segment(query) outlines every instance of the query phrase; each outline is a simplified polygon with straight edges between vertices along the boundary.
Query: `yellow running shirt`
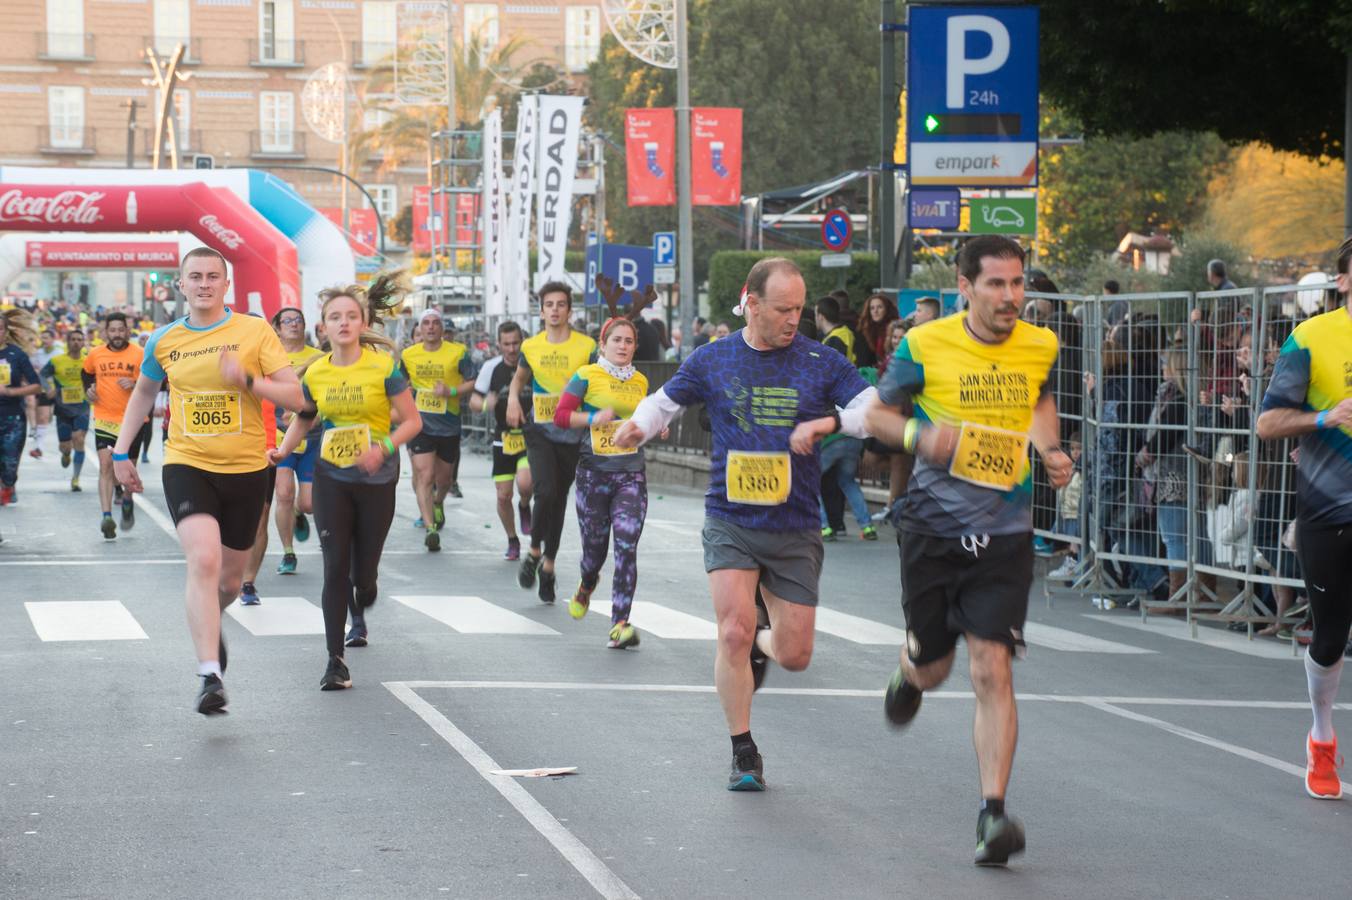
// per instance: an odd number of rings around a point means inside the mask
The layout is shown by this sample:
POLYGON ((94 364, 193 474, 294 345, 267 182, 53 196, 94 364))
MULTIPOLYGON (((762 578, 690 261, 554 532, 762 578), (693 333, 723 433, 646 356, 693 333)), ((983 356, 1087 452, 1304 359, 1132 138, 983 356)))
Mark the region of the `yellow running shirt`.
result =
POLYGON ((71 357, 68 352, 60 353, 52 357, 44 368, 42 374, 48 377, 56 384, 56 400, 59 405, 66 408, 83 406, 88 404, 81 376, 84 360, 88 351, 83 351, 79 357, 71 357))
POLYGON ((170 380, 170 430, 164 464, 185 464, 207 471, 226 474, 255 472, 268 466, 261 402, 252 392, 224 385, 219 370, 220 356, 227 352, 237 355, 246 371, 255 377, 270 375, 291 365, 274 330, 263 320, 227 309, 223 319, 202 329, 190 326, 186 317, 158 329, 148 341, 141 373, 157 381, 170 380))
POLYGON ((339 480, 384 483, 398 478, 398 454, 390 455, 376 473, 368 475, 354 464, 365 447, 376 445, 391 432, 390 398, 409 388, 393 356, 364 347, 358 361, 346 366, 336 366, 330 353, 310 365, 301 380, 307 406, 316 407, 322 428, 320 457, 316 470, 339 480))
POLYGON ((402 370, 415 392, 415 402, 423 419, 425 435, 452 436, 460 434, 461 401, 459 396, 445 397, 436 395, 434 388, 437 382, 456 387, 473 378, 473 364, 465 344, 444 340, 436 350, 428 351, 422 343, 410 345, 403 350, 401 357, 402 370))
POLYGON ((581 411, 591 413, 609 408, 615 412, 616 419, 603 425, 592 425, 583 434, 581 445, 581 464, 587 468, 604 471, 644 471, 643 449, 628 450, 617 447, 613 442, 614 435, 622 423, 629 418, 648 392, 648 382, 643 373, 636 371, 626 381, 611 375, 599 362, 583 366, 573 377, 566 388, 566 393, 577 397, 581 402, 581 411))
POLYGON ((594 359, 597 348, 596 342, 582 332, 572 331, 565 341, 551 344, 543 331, 522 342, 522 364, 527 367, 532 377, 532 393, 531 416, 536 427, 541 429, 553 440, 563 443, 575 443, 581 438, 578 432, 560 429, 553 425, 553 416, 560 396, 574 374, 582 367, 594 359))

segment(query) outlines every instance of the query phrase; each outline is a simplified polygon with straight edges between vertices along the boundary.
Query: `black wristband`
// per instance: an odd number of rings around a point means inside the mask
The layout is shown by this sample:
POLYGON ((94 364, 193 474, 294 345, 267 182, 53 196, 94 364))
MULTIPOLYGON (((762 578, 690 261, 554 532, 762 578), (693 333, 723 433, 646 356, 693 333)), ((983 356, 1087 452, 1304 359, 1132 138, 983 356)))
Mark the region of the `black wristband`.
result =
POLYGON ((839 433, 842 427, 841 417, 839 411, 832 409, 831 416, 834 421, 834 427, 832 433, 839 433))
POLYGON ((246 374, 245 382, 247 389, 252 390, 255 378, 250 374, 246 374))

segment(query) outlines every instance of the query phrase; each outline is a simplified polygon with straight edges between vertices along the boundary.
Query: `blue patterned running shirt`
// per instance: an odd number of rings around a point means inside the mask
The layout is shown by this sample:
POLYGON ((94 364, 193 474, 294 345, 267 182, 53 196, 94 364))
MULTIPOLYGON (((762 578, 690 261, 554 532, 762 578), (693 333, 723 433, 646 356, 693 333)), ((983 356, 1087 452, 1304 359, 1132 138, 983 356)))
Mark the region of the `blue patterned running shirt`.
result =
POLYGON ((713 449, 706 501, 706 514, 755 530, 789 531, 819 528, 820 457, 817 451, 806 457, 789 451, 789 437, 798 423, 828 415, 838 407, 844 407, 869 386, 843 356, 799 334, 788 347, 764 351, 751 348, 740 329, 726 338, 698 347, 662 389, 670 400, 682 406, 706 403, 713 429, 713 449), (735 455, 734 467, 748 483, 743 495, 761 498, 757 504, 729 500, 728 473, 729 450, 735 455), (786 499, 771 505, 778 470, 772 466, 758 468, 769 455, 788 462, 790 476, 786 499), (756 454, 743 464, 747 454, 756 454))

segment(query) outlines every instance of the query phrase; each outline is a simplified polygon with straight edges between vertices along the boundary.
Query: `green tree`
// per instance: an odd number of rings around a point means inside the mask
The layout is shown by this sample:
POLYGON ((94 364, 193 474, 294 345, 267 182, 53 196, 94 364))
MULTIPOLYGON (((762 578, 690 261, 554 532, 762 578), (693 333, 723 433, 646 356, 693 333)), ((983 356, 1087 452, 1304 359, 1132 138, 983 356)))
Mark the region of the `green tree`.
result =
POLYGON ((1078 0, 1041 0, 1041 86, 1055 103, 1080 120, 1091 135, 1143 135, 1183 129, 1213 132, 1226 141, 1261 141, 1280 149, 1316 156, 1341 152, 1347 52, 1352 51, 1352 0, 1117 0, 1111 4, 1078 0))
MULTIPOLYGON (((691 104, 743 108, 742 193, 749 194, 818 180, 877 163, 878 140, 877 5, 859 2, 823 4, 817 0, 693 0, 690 11, 691 104)), ((589 123, 609 136, 607 163, 609 235, 616 242, 647 244, 653 231, 673 229, 676 224, 676 207, 631 208, 623 201, 626 179, 623 142, 625 108, 675 106, 675 73, 642 64, 608 35, 603 39, 601 54, 590 70, 589 123)), ((695 214, 697 277, 702 278, 713 249, 739 247, 740 217, 736 208, 696 207, 695 214)))

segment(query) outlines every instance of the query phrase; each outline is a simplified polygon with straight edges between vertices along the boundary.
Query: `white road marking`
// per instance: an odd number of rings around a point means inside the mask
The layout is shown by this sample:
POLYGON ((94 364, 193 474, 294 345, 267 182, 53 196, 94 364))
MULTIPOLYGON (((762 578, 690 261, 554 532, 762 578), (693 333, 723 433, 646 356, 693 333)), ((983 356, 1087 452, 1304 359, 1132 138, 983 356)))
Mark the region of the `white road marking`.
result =
POLYGON ((25 602, 24 606, 39 638, 44 641, 74 641, 139 640, 148 639, 148 635, 122 603, 117 601, 47 601, 43 602, 25 602))
POLYGON ((1111 654, 1152 654, 1156 651, 1103 639, 1069 630, 1034 622, 1025 622, 1024 637, 1027 644, 1060 651, 1111 654))
POLYGON ((647 518, 644 523, 644 528, 654 527, 660 530, 684 536, 688 536, 694 533, 700 526, 694 524, 671 520, 647 518))
MULTIPOLYGON (((688 640, 717 640, 717 627, 715 623, 665 606, 640 600, 635 607, 633 625, 643 634, 650 634, 665 639, 688 640)), ((609 621, 613 606, 607 601, 593 599, 590 604, 590 611, 603 616, 609 621)))
POLYGON ((505 799, 607 900, 638 900, 638 896, 603 862, 522 786, 510 778, 490 775, 490 770, 503 768, 438 710, 420 697, 405 683, 386 683, 385 687, 425 722, 458 753, 505 799))
MULTIPOLYGON (((1282 772, 1304 778, 1305 768, 1238 745, 1232 744, 1171 723, 1166 721, 1124 709, 1106 702, 1088 702, 1086 705, 1129 720, 1151 725, 1163 731, 1261 764, 1282 772)), ((1341 782, 1344 793, 1352 792, 1352 784, 1341 782)))
POLYGON ((1267 659, 1302 660, 1303 654, 1293 654, 1289 645, 1261 640, 1250 640, 1245 636, 1205 626, 1198 627, 1198 638, 1192 638, 1190 625, 1182 619, 1155 617, 1144 623, 1137 616, 1105 615, 1098 613, 1085 613, 1086 617, 1147 633, 1201 644, 1211 647, 1267 659))
POLYGON ((325 633, 322 610, 301 597, 275 596, 268 594, 258 606, 244 606, 236 601, 225 611, 252 634, 256 636, 317 635, 325 633))
POLYGON ((394 600, 447 625, 457 632, 467 634, 502 634, 557 635, 557 631, 543 624, 474 596, 416 595, 393 595, 394 600))
POLYGON ((816 631, 828 634, 861 644, 901 646, 905 643, 906 635, 904 630, 893 626, 819 606, 816 611, 816 631))
POLYGON ((170 518, 160 511, 156 505, 142 494, 132 494, 135 505, 160 528, 177 542, 178 538, 175 526, 170 518))
MULTIPOLYGON (((33 567, 75 565, 157 565, 184 564, 184 559, 102 559, 91 557, 65 557, 61 558, 37 558, 0 561, 0 567, 33 567)), ((442 549, 440 557, 457 557, 488 558, 499 560, 503 558, 501 549, 469 550, 458 550, 442 549)), ((644 551, 646 555, 676 556, 702 554, 701 547, 687 548, 658 548, 644 551)), ((381 557, 431 557, 427 550, 420 548, 415 550, 385 549, 381 557)), ((315 549, 296 549, 297 556, 320 557, 323 551, 315 549)))

